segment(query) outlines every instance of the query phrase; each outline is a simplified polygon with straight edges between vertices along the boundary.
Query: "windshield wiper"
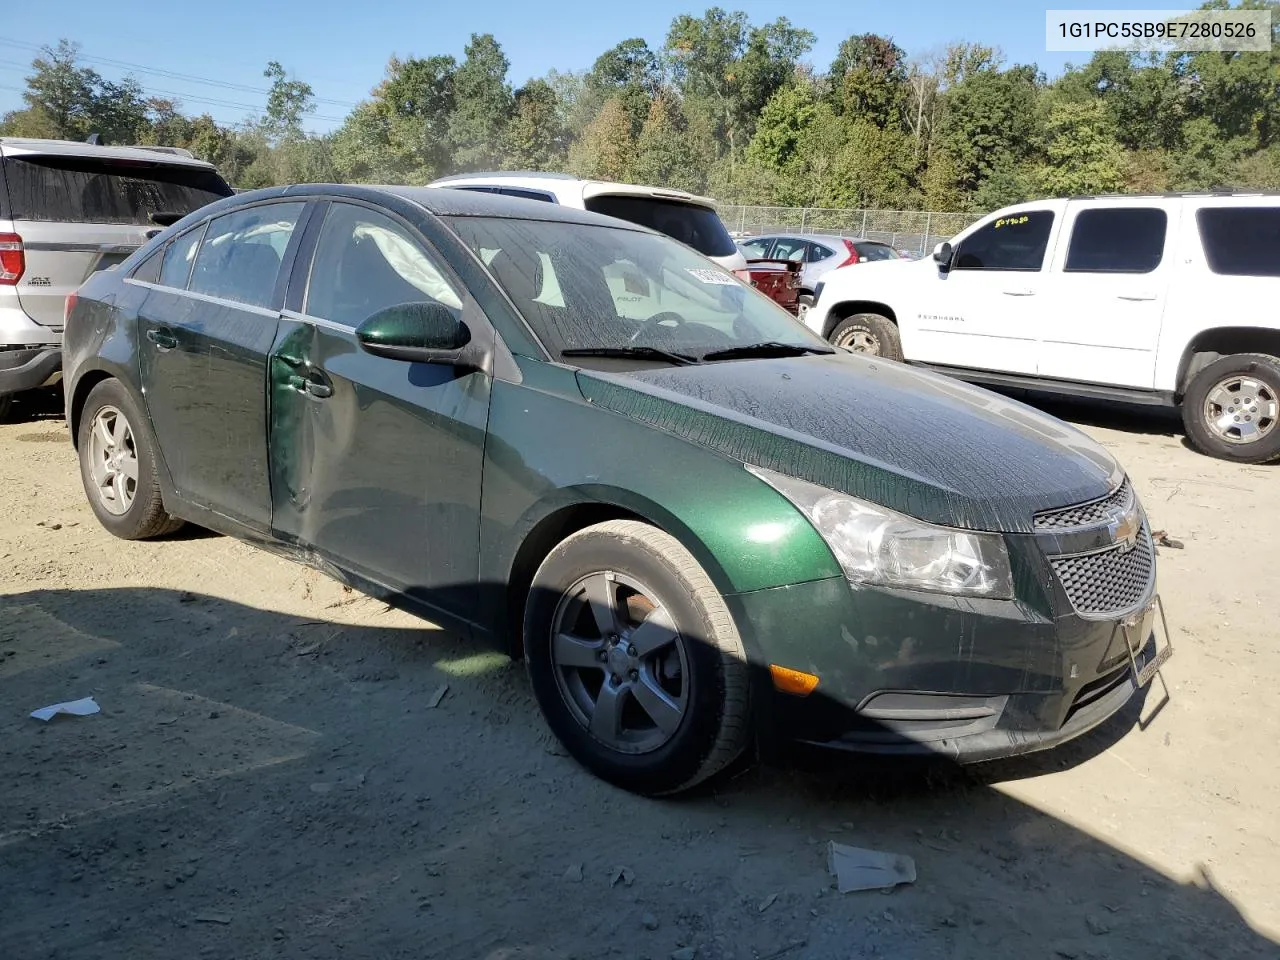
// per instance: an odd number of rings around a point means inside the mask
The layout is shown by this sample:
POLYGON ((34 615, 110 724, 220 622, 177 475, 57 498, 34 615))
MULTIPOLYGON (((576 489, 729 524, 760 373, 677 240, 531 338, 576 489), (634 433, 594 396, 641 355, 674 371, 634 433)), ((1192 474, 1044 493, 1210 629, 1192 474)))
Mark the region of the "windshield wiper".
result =
POLYGON ((705 361, 723 360, 758 357, 764 358, 775 357, 789 357, 813 354, 831 354, 836 350, 806 345, 785 343, 777 341, 768 341, 712 351, 703 355, 701 359, 705 361))
POLYGON ((700 358, 687 354, 669 351, 647 346, 617 346, 613 347, 572 348, 561 350, 561 357, 596 357, 664 360, 677 365, 688 365, 698 363, 700 358))

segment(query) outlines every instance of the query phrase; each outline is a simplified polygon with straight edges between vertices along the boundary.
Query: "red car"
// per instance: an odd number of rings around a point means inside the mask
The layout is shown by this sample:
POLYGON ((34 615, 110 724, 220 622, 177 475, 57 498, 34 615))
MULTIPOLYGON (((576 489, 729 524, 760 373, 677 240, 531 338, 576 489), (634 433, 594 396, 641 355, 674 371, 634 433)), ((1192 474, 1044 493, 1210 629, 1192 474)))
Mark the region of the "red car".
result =
POLYGON ((747 260, 747 269, 734 271, 736 275, 761 291, 793 314, 797 314, 801 281, 801 263, 789 260, 760 258, 747 260))

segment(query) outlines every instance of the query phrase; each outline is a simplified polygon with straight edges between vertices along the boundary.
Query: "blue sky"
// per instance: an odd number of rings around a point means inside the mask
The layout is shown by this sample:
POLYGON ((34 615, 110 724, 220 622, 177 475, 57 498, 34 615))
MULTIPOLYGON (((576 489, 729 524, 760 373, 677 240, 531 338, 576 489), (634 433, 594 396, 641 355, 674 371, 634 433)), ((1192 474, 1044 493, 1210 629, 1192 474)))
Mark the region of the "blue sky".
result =
MULTIPOLYGON (((451 54, 460 59, 470 33, 493 32, 511 61, 510 79, 516 84, 551 69, 587 69, 598 54, 626 37, 640 36, 660 48, 671 20, 680 13, 701 14, 711 3, 682 0, 561 0, 555 3, 508 0, 442 3, 437 0, 366 0, 365 4, 330 0, 148 0, 38 0, 31 16, 8 17, 0 41, 0 113, 21 106, 23 79, 36 47, 64 38, 79 42, 89 65, 113 80, 130 71, 123 63, 142 65, 161 74, 133 71, 148 93, 181 98, 188 112, 210 112, 221 122, 236 122, 264 102, 262 70, 268 60, 277 59, 295 76, 312 84, 320 101, 308 126, 319 131, 331 128, 381 78, 388 56, 451 54)), ((797 25, 812 30, 819 39, 809 59, 821 69, 828 65, 840 41, 853 33, 874 32, 889 35, 912 56, 960 39, 999 45, 1011 62, 1034 62, 1052 76, 1069 60, 1084 61, 1089 54, 1050 54, 1045 51, 1045 8, 1167 9, 1180 4, 1142 0, 1038 3, 1013 0, 873 0, 806 0, 802 3, 744 1, 719 5, 744 10, 759 24, 784 13, 797 25)))

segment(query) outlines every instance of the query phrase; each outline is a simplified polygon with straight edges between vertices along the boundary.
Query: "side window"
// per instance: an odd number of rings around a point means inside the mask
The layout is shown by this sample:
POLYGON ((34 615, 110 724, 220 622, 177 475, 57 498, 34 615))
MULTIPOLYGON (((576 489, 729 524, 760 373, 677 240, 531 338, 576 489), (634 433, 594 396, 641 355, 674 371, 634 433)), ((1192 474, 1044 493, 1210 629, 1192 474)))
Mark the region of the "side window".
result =
POLYGON ((1167 215, 1163 209, 1122 207, 1106 209, 1089 209, 1080 212, 1075 221, 1064 267, 1064 272, 1147 273, 1156 269, 1162 260, 1167 226, 1167 215))
POLYGON ((1209 268, 1216 274, 1240 276, 1280 277, 1280 207, 1204 207, 1197 212, 1197 222, 1209 268))
POLYGON ((192 291, 257 307, 271 307, 284 252, 305 205, 301 202, 264 204, 224 215, 209 222, 195 259, 188 288, 192 291))
POLYGON ((806 241, 792 238, 782 238, 776 242, 772 256, 775 259, 795 261, 803 261, 807 246, 806 241))
POLYGON ((1053 211, 1024 211, 998 218, 985 224, 963 241, 956 252, 953 270, 985 270, 1038 271, 1042 266, 1054 217, 1053 211))
POLYGON ((555 198, 547 193, 538 191, 516 188, 501 188, 497 192, 508 196, 539 201, 555 203, 555 198))
POLYGON ((133 270, 131 277, 136 280, 149 283, 156 283, 159 277, 161 262, 165 252, 164 245, 154 251, 137 267, 133 270))
POLYGON ((813 263, 819 262, 835 255, 834 251, 822 245, 815 243, 810 243, 808 262, 813 263))
POLYGON ((771 238, 757 238, 743 242, 740 246, 750 256, 754 258, 762 258, 766 257, 769 246, 772 241, 771 238))
POLYGON ((192 265, 198 249, 200 240, 207 227, 206 223, 182 235, 170 243, 166 249, 157 282, 161 285, 181 289, 186 289, 191 272, 192 265))
POLYGON ((461 296, 418 239, 391 217, 365 207, 347 203, 332 203, 324 221, 311 269, 304 313, 355 328, 379 310, 402 303, 436 301, 458 311, 462 306, 461 296))

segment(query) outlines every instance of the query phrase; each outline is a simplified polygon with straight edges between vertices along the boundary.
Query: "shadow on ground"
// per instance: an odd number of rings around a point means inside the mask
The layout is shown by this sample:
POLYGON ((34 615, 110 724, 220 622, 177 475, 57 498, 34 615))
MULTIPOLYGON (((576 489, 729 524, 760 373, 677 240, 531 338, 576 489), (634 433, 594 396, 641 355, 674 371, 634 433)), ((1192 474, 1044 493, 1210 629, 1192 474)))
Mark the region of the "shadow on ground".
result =
MULTIPOLYGON (((1208 876, 1180 883, 1100 838, 1021 803, 987 784, 996 769, 934 778, 897 777, 838 758, 781 769, 742 765, 708 789, 674 802, 641 799, 599 783, 561 753, 538 719, 522 667, 438 631, 307 620, 205 596, 139 588, 0 595, 0 937, 6 960, 45 958, 235 957, 478 958, 666 957, 692 947, 701 960, 747 957, 1275 958, 1278 944, 1251 929, 1208 876), (823 857, 828 840, 909 854, 917 860, 918 881, 893 893, 835 894, 823 857), (91 694, 103 707, 99 715, 42 724, 25 716, 34 706, 91 694)), ((1131 730, 1132 710, 1062 753, 1008 765, 999 777, 1031 775, 1089 759, 1131 730)))

